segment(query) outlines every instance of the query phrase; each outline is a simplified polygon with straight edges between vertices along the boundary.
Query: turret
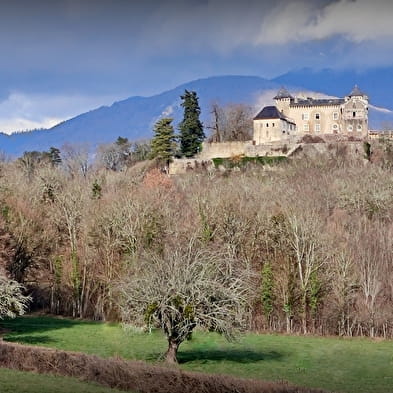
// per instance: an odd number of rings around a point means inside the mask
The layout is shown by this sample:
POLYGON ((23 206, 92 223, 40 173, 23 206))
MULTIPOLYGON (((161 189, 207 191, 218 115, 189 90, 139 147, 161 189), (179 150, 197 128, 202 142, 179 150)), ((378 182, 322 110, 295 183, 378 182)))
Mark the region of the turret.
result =
POLYGON ((354 99, 361 99, 368 102, 368 97, 365 93, 361 91, 357 85, 355 85, 351 92, 350 92, 348 96, 345 97, 346 101, 347 101, 353 98, 354 99))
POLYGON ((294 99, 292 95, 288 92, 288 90, 283 87, 281 87, 274 98, 277 107, 284 115, 288 116, 290 103, 294 99))

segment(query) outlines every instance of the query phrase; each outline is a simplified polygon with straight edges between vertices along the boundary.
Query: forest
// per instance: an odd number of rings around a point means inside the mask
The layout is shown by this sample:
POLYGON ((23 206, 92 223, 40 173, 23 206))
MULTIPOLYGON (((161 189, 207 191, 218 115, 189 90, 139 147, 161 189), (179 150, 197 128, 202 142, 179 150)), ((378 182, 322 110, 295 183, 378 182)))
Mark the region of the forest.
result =
MULTIPOLYGON (((184 175, 171 177, 159 170, 155 161, 147 160, 111 168, 105 154, 97 154, 94 162, 88 160, 81 149, 74 147, 33 158, 28 155, 13 161, 3 160, 0 165, 0 205, 1 267, 9 277, 23 284, 32 300, 29 308, 59 315, 108 321, 121 319, 119 300, 121 283, 135 271, 135 264, 149 256, 160 257, 164 264, 167 255, 186 249, 191 241, 198 252, 231 255, 239 268, 245 264, 253 271, 247 315, 247 330, 347 336, 393 337, 393 177, 390 144, 381 144, 379 159, 354 158, 347 154, 344 146, 332 146, 329 154, 315 158, 296 158, 271 166, 250 164, 237 171, 192 171, 184 175)), ((111 147, 124 146, 124 139, 111 147)))

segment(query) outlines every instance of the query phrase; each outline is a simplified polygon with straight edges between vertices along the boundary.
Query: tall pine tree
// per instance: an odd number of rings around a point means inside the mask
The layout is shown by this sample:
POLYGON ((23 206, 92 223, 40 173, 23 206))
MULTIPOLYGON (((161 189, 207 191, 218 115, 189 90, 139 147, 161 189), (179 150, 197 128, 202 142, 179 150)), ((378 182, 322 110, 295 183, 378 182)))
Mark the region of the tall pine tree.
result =
POLYGON ((173 156, 176 147, 175 142, 174 128, 173 128, 172 124, 173 118, 164 118, 157 121, 155 125, 153 130, 155 134, 152 140, 151 145, 151 152, 150 156, 152 159, 155 158, 166 165, 170 162, 173 156))
POLYGON ((187 157, 192 157, 200 151, 202 142, 205 137, 202 124, 199 118, 201 110, 200 109, 196 92, 185 90, 184 95, 180 97, 183 100, 182 105, 184 109, 184 116, 182 121, 179 125, 180 135, 179 137, 180 141, 180 148, 181 154, 187 157))

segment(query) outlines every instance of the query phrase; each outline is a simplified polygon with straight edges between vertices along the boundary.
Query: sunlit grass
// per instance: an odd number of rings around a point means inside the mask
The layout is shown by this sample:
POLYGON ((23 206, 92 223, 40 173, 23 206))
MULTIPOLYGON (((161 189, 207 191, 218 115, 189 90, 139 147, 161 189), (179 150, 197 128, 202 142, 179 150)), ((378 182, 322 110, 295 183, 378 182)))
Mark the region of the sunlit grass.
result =
MULTIPOLYGON (((217 334, 196 332, 191 340, 181 344, 179 355, 180 367, 186 370, 214 373, 229 374, 242 377, 270 380, 285 380, 298 385, 322 388, 332 391, 350 393, 385 393, 393 391, 393 341, 374 341, 366 339, 346 339, 296 336, 248 334, 235 343, 229 343, 217 334)), ((166 349, 166 342, 161 332, 155 331, 150 334, 136 331, 127 333, 117 324, 108 324, 42 317, 25 317, 10 321, 4 321, 0 324, 9 331, 5 336, 6 340, 98 355, 103 357, 118 356, 130 359, 139 359, 154 362, 158 361, 166 349)))

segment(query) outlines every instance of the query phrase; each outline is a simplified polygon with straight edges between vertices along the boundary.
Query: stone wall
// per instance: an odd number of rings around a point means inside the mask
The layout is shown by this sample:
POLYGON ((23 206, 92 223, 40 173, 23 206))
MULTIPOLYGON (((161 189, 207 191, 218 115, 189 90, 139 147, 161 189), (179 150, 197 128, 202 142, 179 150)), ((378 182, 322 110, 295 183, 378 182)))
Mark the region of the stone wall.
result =
POLYGON ((208 143, 204 141, 201 153, 195 158, 198 160, 210 160, 214 158, 228 158, 242 155, 251 157, 260 156, 280 156, 284 155, 296 145, 298 141, 288 139, 277 142, 272 142, 258 145, 254 145, 252 141, 238 142, 208 143))
POLYGON ((245 155, 246 149, 250 146, 252 146, 252 141, 247 141, 243 142, 237 141, 235 142, 204 142, 202 145, 202 149, 201 153, 199 153, 197 158, 201 160, 209 160, 213 158, 227 158, 240 155, 245 155))
POLYGON ((169 170, 169 175, 177 175, 186 173, 190 171, 196 171, 201 170, 214 171, 214 163, 210 160, 202 160, 195 158, 183 158, 181 159, 175 159, 170 163, 169 170))

